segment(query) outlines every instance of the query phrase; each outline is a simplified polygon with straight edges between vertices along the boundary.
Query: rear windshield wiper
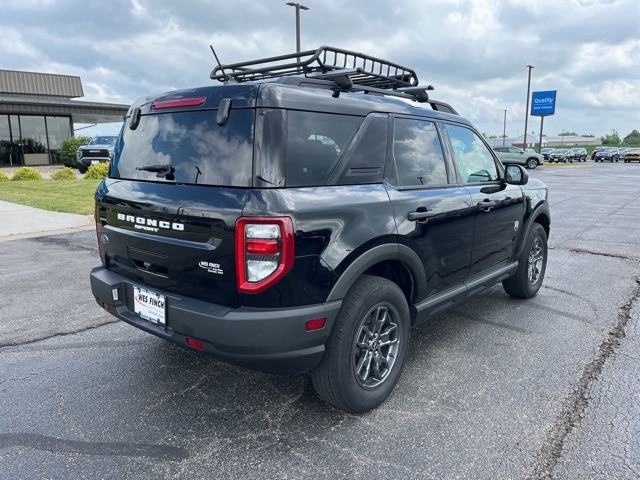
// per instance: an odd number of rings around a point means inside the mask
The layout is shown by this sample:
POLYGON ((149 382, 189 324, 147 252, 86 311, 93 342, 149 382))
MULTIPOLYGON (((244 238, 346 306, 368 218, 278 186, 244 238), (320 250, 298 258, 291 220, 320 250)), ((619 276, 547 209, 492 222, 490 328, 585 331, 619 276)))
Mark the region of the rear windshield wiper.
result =
POLYGON ((160 178, 164 178, 168 180, 176 180, 173 174, 176 170, 169 164, 154 164, 152 165, 147 165, 139 167, 136 167, 136 170, 142 171, 157 172, 156 177, 160 178))

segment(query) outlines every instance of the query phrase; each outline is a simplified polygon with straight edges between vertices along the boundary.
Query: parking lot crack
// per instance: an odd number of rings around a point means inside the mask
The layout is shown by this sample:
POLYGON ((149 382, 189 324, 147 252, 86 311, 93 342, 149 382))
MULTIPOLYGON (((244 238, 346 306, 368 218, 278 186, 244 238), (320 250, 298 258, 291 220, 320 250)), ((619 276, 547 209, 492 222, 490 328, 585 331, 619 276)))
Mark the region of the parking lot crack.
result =
POLYGON ((189 457, 189 453, 183 448, 166 445, 143 444, 114 442, 89 442, 63 439, 50 436, 28 433, 5 433, 0 435, 0 449, 15 446, 19 446, 57 453, 76 453, 94 455, 159 458, 164 460, 177 461, 183 460, 189 457))
POLYGON ((573 253, 580 253, 611 258, 623 259, 624 260, 638 261, 638 258, 613 253, 605 252, 597 252, 588 250, 586 249, 574 248, 569 251, 573 253))
POLYGON ((50 335, 45 336, 22 341, 8 341, 0 344, 0 350, 6 348, 26 346, 55 338, 79 334, 88 331, 100 328, 104 326, 119 322, 119 319, 110 319, 104 321, 97 325, 93 325, 71 331, 54 333, 50 335))
POLYGON ((588 393, 591 383, 598 379, 602 372, 607 360, 615 353, 625 335, 625 329, 631 317, 632 308, 640 296, 640 278, 635 278, 636 285, 631 298, 618 309, 618 319, 600 345, 597 356, 590 363, 586 365, 576 387, 569 394, 564 400, 560 414, 549 431, 545 442, 536 460, 533 464, 528 479, 535 480, 553 478, 552 473, 562 454, 566 437, 580 424, 589 403, 588 393))

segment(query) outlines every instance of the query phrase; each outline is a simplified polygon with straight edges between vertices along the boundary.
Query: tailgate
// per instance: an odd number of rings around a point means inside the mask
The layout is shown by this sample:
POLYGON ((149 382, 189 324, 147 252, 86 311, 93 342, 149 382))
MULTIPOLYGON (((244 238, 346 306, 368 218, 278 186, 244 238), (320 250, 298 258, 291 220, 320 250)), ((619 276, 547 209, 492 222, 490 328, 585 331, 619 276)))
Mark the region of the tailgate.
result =
POLYGON ((142 284, 198 299, 233 308, 238 305, 234 251, 235 222, 241 214, 246 194, 245 189, 152 183, 107 179, 98 190, 97 230, 102 260, 108 268, 142 284))

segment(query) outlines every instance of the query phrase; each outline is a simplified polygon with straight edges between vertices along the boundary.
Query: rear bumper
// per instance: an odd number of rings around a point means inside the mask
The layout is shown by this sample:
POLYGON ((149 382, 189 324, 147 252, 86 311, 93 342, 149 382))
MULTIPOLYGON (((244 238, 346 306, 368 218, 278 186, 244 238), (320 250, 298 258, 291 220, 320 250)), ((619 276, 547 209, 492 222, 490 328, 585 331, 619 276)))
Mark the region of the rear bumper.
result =
MULTIPOLYGON (((118 318, 142 330, 187 348, 188 337, 204 343, 204 352, 223 361, 257 370, 278 373, 300 373, 308 371, 316 366, 324 353, 325 345, 341 304, 340 301, 310 306, 281 309, 229 308, 181 296, 154 288, 150 289, 166 297, 166 327, 154 324, 133 313, 133 281, 101 266, 93 269, 90 274, 91 290, 99 305, 118 318), (326 317, 326 325, 320 330, 306 331, 306 321, 326 317), (113 291, 118 291, 115 301, 113 291)), ((150 288, 140 283, 142 288, 150 288)))

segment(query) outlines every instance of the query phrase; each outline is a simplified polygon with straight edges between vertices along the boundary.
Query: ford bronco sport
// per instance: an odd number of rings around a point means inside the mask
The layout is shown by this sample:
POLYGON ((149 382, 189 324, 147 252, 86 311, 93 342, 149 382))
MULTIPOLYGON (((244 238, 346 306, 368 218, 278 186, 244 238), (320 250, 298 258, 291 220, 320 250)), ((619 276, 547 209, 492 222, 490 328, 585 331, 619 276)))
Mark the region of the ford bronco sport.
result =
POLYGON ((210 76, 221 84, 167 93, 139 100, 131 106, 119 137, 109 174, 96 191, 96 227, 102 265, 91 270, 91 288, 100 307, 136 327, 187 348, 198 349, 227 362, 269 372, 309 372, 317 393, 332 406, 351 412, 365 412, 384 402, 398 381, 408 352, 411 327, 500 282, 511 297, 530 298, 537 294, 545 273, 550 219, 546 187, 517 164, 504 167, 476 129, 450 106, 429 97, 430 87, 419 87, 415 71, 387 61, 330 46, 315 50, 215 67, 210 76))

